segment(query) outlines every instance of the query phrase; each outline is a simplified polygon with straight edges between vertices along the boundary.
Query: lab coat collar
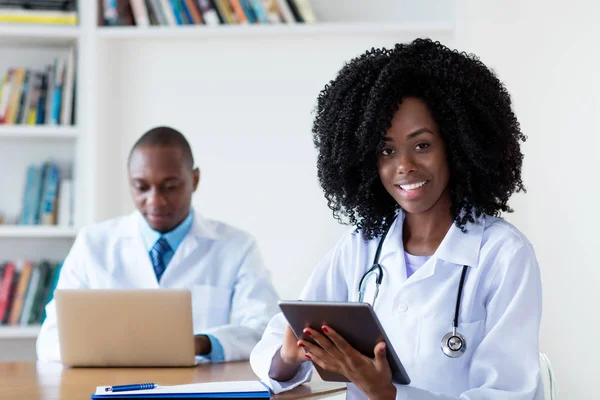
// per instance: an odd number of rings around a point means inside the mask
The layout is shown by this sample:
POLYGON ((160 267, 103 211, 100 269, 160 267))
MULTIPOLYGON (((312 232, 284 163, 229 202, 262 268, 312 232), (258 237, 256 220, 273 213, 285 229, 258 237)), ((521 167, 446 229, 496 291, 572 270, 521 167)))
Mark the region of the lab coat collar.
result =
MULTIPOLYGON (((437 250, 434 254, 433 257, 458 266, 467 265, 471 267, 477 267, 478 265, 480 248, 485 226, 485 217, 483 214, 480 218, 475 218, 475 223, 467 222, 465 225, 466 233, 464 233, 453 223, 437 250)), ((382 248, 380 259, 387 255, 399 252, 404 252, 402 231, 404 218, 404 212, 400 210, 389 231, 382 248)))
POLYGON ((485 215, 478 218, 474 218, 475 222, 467 222, 465 225, 466 232, 462 232, 460 228, 453 223, 436 252, 438 258, 450 263, 460 266, 466 265, 470 267, 478 267, 479 257, 483 234, 485 226, 485 215))
MULTIPOLYGON (((187 236, 191 236, 200 239, 207 239, 216 240, 220 239, 220 235, 210 225, 195 209, 193 212, 194 219, 187 236)), ((140 235, 139 228, 140 219, 144 218, 137 210, 122 219, 118 231, 119 237, 132 237, 140 235)))

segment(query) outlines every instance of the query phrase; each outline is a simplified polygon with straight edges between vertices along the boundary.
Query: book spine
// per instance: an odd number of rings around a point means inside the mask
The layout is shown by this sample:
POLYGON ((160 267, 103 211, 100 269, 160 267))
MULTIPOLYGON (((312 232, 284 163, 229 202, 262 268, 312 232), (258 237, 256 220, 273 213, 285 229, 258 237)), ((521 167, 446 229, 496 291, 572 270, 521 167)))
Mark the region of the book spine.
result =
POLYGON ((160 2, 161 8, 169 25, 174 26, 178 24, 175 15, 174 11, 171 4, 171 0, 160 0, 160 2))
POLYGON ((21 213, 20 224, 25 225, 31 224, 33 220, 32 211, 33 207, 32 202, 32 198, 34 194, 34 186, 36 182, 37 167, 33 164, 28 166, 26 177, 27 175, 25 188, 23 196, 22 211, 21 213))
POLYGON ((170 0, 171 6, 177 25, 183 25, 185 22, 183 18, 182 11, 180 8, 180 4, 179 4, 178 0, 170 0))
POLYGON ((33 268, 31 277, 28 286, 26 294, 22 312, 20 318, 20 325, 27 325, 32 311, 32 308, 36 293, 40 278, 40 270, 37 265, 33 268))
POLYGON ((60 183, 59 193, 58 208, 58 212, 57 221, 58 225, 66 227, 72 226, 72 180, 68 179, 63 179, 60 183))
POLYGON ((8 110, 8 114, 5 122, 8 124, 15 124, 17 116, 22 92, 23 83, 25 78, 26 72, 25 68, 15 68, 14 85, 12 86, 12 90, 10 102, 8 110))
POLYGON ((103 6, 104 24, 109 26, 113 26, 117 25, 118 18, 117 1, 115 0, 103 0, 103 6))
POLYGON ((20 320, 21 313, 23 308, 26 293, 30 278, 31 278, 32 266, 31 262, 25 261, 21 268, 19 280, 17 286, 13 303, 10 314, 8 323, 11 325, 18 325, 20 320))
POLYGON ((42 208, 43 209, 41 219, 43 225, 56 225, 57 207, 57 198, 59 185, 60 173, 59 167, 56 164, 52 163, 48 165, 45 185, 44 188, 44 194, 42 208))
POLYGON ((148 11, 144 2, 144 0, 130 0, 130 4, 132 9, 135 23, 138 26, 150 26, 149 20, 148 11))
POLYGON ((219 25, 220 23, 219 17, 216 11, 211 4, 210 0, 197 0, 198 6, 203 18, 205 24, 210 25, 219 25))
POLYGON ((8 69, 3 78, 2 90, 0 94, 0 123, 5 123, 11 94, 12 83, 13 69, 8 69))
POLYGON ((192 22, 197 25, 203 24, 204 22, 200 11, 195 1, 196 0, 183 0, 190 14, 192 22))
POLYGON ((63 87, 61 97, 60 124, 63 125, 70 125, 71 123, 73 111, 72 102, 74 91, 75 77, 76 59, 75 46, 72 46, 65 64, 66 64, 65 70, 63 87))
POLYGON ((12 296, 12 293, 14 285, 13 284, 15 280, 15 267, 14 263, 8 263, 5 268, 3 277, 1 282, 0 289, 0 323, 4 322, 6 318, 9 304, 9 300, 12 296))
POLYGON ((249 0, 251 6, 255 14, 258 21, 262 24, 269 24, 269 21, 267 13, 262 2, 262 0, 249 0))
POLYGON ((287 0, 277 0, 284 22, 289 24, 290 23, 295 23, 296 21, 287 0))

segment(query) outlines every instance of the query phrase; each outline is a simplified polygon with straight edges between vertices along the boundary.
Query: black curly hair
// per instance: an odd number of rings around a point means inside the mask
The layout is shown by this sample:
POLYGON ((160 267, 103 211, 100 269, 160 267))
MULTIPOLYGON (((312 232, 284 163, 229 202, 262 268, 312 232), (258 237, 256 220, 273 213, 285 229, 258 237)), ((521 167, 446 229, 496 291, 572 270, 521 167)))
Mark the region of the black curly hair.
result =
POLYGON ((377 155, 395 112, 404 97, 418 97, 427 104, 445 142, 450 173, 449 189, 452 202, 451 213, 455 224, 464 231, 467 221, 472 222, 483 213, 496 216, 503 212, 513 212, 506 202, 513 193, 525 190, 521 177, 522 155, 519 144, 526 139, 512 110, 510 96, 502 82, 474 55, 456 51, 429 39, 417 39, 408 44, 398 44, 392 49, 372 49, 346 63, 333 81, 329 82, 318 96, 314 124, 312 130, 314 143, 318 151, 318 177, 329 206, 337 220, 343 223, 342 216, 346 216, 349 224, 356 225, 367 240, 382 234, 387 222, 392 221, 400 207, 388 193, 379 178, 377 166, 377 155))

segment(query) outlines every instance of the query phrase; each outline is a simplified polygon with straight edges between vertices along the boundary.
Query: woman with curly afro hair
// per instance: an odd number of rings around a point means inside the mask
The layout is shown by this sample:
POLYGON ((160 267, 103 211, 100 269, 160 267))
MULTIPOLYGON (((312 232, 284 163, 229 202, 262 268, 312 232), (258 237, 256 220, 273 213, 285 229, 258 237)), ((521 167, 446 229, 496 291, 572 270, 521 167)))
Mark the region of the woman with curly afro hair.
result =
POLYGON ((497 77, 475 56, 455 51, 430 40, 418 39, 408 44, 398 44, 392 49, 373 49, 347 63, 319 95, 313 131, 318 154, 318 176, 333 216, 354 226, 314 270, 301 296, 304 301, 370 302, 390 341, 377 343, 370 355, 358 352, 332 326, 310 326, 297 338, 281 314, 273 318, 250 358, 255 372, 274 392, 282 392, 310 379, 312 368, 344 375, 348 382, 348 398, 431 400, 465 399, 530 400, 544 398, 540 383, 538 334, 541 316, 541 278, 534 250, 526 237, 499 215, 511 211, 508 201, 512 193, 525 190, 521 178, 522 155, 519 144, 526 139, 512 110, 509 93, 497 77), (385 352, 393 349, 402 363, 411 382, 401 382, 388 364, 385 352))

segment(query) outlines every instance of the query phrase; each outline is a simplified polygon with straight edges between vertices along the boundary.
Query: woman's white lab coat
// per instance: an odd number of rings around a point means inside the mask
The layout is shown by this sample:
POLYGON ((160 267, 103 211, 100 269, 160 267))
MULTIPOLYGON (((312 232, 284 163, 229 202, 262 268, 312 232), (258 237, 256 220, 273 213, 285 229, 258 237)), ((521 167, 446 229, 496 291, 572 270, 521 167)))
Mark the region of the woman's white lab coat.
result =
MULTIPOLYGON (((542 309, 540 272, 533 248, 524 236, 505 220, 483 215, 477 223, 468 223, 466 234, 453 225, 433 256, 407 280, 402 235, 402 212, 392 226, 383 246, 380 261, 384 271, 384 277, 374 309, 412 381, 408 386, 397 385, 397 399, 424 400, 474 399, 499 400, 533 400, 542 398, 543 390, 539 384, 538 337, 542 309), (461 357, 452 359, 441 353, 441 338, 451 330, 462 265, 468 265, 459 317, 458 332, 467 338, 467 350, 461 357)), ((358 286, 363 273, 371 267, 379 239, 365 241, 359 233, 349 232, 314 270, 301 296, 302 300, 331 301, 358 301, 358 286)), ((268 375, 272 359, 281 345, 286 321, 279 313, 270 322, 261 340, 252 352, 250 360, 255 373, 276 392, 288 390, 311 378, 312 368, 310 361, 303 363, 297 375, 288 382, 275 382, 268 375)), ((351 383, 348 387, 348 398, 358 399, 366 396, 351 383)), ((372 303, 376 280, 371 277, 364 300, 372 303)))
MULTIPOLYGON (((82 229, 63 265, 57 288, 85 289, 190 288, 192 295, 194 333, 210 334, 218 339, 224 350, 225 361, 247 359, 253 347, 260 338, 269 320, 277 311, 277 295, 270 281, 270 276, 264 265, 255 242, 248 234, 222 223, 203 219, 196 211, 190 230, 174 254, 163 275, 159 284, 139 231, 141 215, 137 212, 130 215, 96 224, 82 229)), ((55 305, 53 300, 46 307, 47 316, 37 341, 37 355, 40 360, 60 360, 60 356, 55 305)))

